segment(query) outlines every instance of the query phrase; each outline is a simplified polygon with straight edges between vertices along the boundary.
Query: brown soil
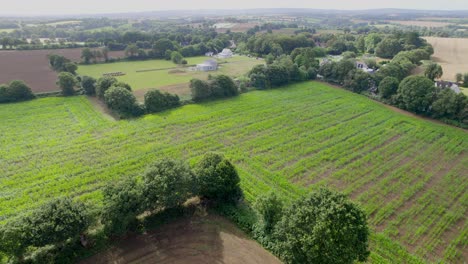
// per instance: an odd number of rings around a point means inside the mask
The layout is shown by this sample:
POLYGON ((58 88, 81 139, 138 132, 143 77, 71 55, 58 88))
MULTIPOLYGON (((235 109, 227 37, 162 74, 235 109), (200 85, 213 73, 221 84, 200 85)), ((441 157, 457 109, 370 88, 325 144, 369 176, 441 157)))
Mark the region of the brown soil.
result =
MULTIPOLYGON (((52 54, 62 55, 74 61, 80 61, 81 49, 57 49, 55 50, 39 50, 17 51, 0 51, 0 84, 9 82, 13 80, 21 80, 28 84, 35 93, 54 91, 60 90, 56 85, 57 75, 49 66, 47 55, 52 54)), ((112 58, 123 57, 124 53, 122 52, 110 52, 109 55, 112 58)))
POLYGON ((281 263, 278 259, 255 242, 251 240, 230 222, 220 216, 211 215, 207 216, 195 216, 188 218, 178 220, 145 234, 132 236, 107 250, 81 262, 82 264, 109 263, 174 263, 178 264, 217 263, 241 263, 245 264, 270 263, 281 263))

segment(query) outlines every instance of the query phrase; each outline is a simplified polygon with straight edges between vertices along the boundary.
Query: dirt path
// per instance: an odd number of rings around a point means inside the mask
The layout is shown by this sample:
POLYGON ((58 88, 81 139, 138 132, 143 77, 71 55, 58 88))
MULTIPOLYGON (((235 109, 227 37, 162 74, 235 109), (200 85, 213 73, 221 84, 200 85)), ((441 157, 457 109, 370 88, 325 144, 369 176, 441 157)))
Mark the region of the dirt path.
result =
POLYGON ((132 236, 113 247, 107 250, 81 262, 83 264, 108 263, 173 263, 178 264, 231 263, 254 264, 266 263, 271 264, 281 263, 277 258, 267 251, 254 241, 246 237, 234 224, 219 216, 213 215, 207 216, 196 216, 189 218, 177 220, 172 223, 167 224, 146 234, 132 236))

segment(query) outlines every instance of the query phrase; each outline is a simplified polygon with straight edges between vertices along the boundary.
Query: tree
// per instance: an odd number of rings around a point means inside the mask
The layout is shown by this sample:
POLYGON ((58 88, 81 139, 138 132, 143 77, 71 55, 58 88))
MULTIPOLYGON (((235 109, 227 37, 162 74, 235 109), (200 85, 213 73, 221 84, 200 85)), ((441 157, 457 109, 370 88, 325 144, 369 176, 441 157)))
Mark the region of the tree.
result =
POLYGON ((83 89, 86 95, 91 95, 91 96, 96 94, 96 79, 92 77, 88 76, 82 76, 81 82, 81 86, 83 89))
POLYGON ((282 259, 287 263, 348 263, 350 264, 356 261, 365 261, 369 255, 368 246, 368 241, 369 231, 366 220, 366 216, 362 209, 350 201, 343 195, 324 189, 312 193, 307 196, 296 201, 290 206, 284 210, 283 216, 276 226, 274 236, 277 242, 277 249, 282 259))
POLYGON ((23 101, 33 99, 35 98, 35 96, 32 92, 31 88, 24 83, 23 81, 16 80, 9 82, 9 85, 3 88, 5 92, 8 99, 7 102, 12 102, 23 101))
POLYGON ((434 63, 430 63, 426 68, 424 74, 427 78, 434 81, 435 79, 439 79, 443 75, 443 71, 442 67, 438 64, 434 63))
POLYGON ((166 158, 156 161, 155 163, 148 167, 143 177, 143 193, 145 201, 145 209, 150 210, 169 208, 173 208, 182 204, 195 193, 195 185, 194 176, 189 166, 182 161, 166 158))
POLYGON ((394 77, 388 76, 389 77, 385 77, 380 83, 378 87, 379 94, 380 94, 382 98, 387 99, 392 98, 390 97, 396 93, 398 89, 399 83, 398 79, 394 77))
POLYGON ((104 205, 102 210, 101 221, 104 225, 107 233, 119 235, 126 233, 130 225, 138 220, 135 218, 143 211, 142 201, 143 203, 142 188, 137 184, 136 179, 128 178, 115 184, 108 185, 103 191, 103 199, 104 205))
POLYGON ((224 203, 235 202, 242 197, 242 192, 239 185, 240 179, 234 166, 222 155, 215 153, 206 153, 195 167, 194 171, 197 178, 199 191, 199 195, 205 198, 224 203))
POLYGON ((119 81, 116 78, 112 77, 102 77, 98 79, 96 85, 96 96, 97 94, 98 98, 103 99, 104 97, 105 92, 112 86, 119 81))
POLYGON ((375 53, 378 57, 386 58, 388 59, 392 58, 402 50, 403 48, 398 40, 393 38, 385 38, 376 46, 375 53))
POLYGON ((397 102, 400 106, 402 108, 409 111, 417 113, 428 113, 431 105, 434 99, 435 91, 435 86, 433 82, 429 79, 425 77, 421 76, 409 76, 401 82, 397 91, 397 102))
POLYGON ((216 75, 218 76, 214 76, 210 85, 211 92, 211 96, 216 98, 225 97, 229 97, 238 95, 239 93, 238 89, 232 78, 226 75, 216 75))
POLYGON ((74 63, 69 62, 64 65, 64 67, 63 71, 68 72, 74 75, 76 74, 76 70, 78 69, 78 66, 74 63))
POLYGON ((120 114, 125 115, 131 115, 136 107, 136 98, 131 92, 126 89, 122 87, 111 87, 105 92, 104 96, 104 100, 106 104, 110 109, 115 111, 120 114))
POLYGON ((468 89, 468 73, 465 73, 463 76, 463 87, 467 87, 468 89))
POLYGON ((131 86, 127 83, 119 81, 114 84, 112 85, 116 87, 121 87, 127 89, 128 91, 132 91, 132 90, 131 86))
POLYGON ((93 59, 94 57, 94 53, 90 50, 92 49, 87 48, 83 48, 81 53, 81 57, 84 61, 85 64, 89 64, 92 58, 93 59))
POLYGON ((133 58, 137 56, 138 54, 139 49, 137 45, 133 44, 131 44, 127 46, 125 50, 125 55, 130 58, 133 58))
POLYGON ((182 64, 182 62, 184 59, 182 55, 178 52, 177 51, 173 51, 171 54, 171 61, 176 64, 182 64))
POLYGON ((198 79, 192 79, 190 82, 190 88, 192 96, 193 101, 201 101, 206 99, 210 97, 211 95, 210 85, 206 82, 198 79))
POLYGON ((344 86, 348 89, 356 93, 360 93, 367 90, 371 87, 373 83, 372 78, 370 74, 360 70, 353 70, 348 73, 348 75, 344 81, 344 86))
POLYGON ((437 99, 433 102, 432 106, 432 110, 433 114, 436 118, 445 118, 458 121, 458 122, 463 123, 467 121, 468 117, 468 97, 462 93, 457 94, 449 88, 446 88, 438 94, 437 99))
POLYGON ((260 218, 259 228, 260 227, 262 233, 266 235, 270 235, 273 230, 275 226, 281 219, 284 207, 283 201, 273 190, 267 193, 258 197, 255 202, 253 206, 260 218))
POLYGON ((109 58, 109 48, 107 47, 103 47, 101 51, 102 55, 103 59, 104 57, 105 62, 108 62, 109 58))
POLYGON ((166 92, 162 93, 161 91, 157 90, 152 90, 147 92, 144 96, 144 101, 146 109, 149 113, 153 113, 157 112, 173 107, 180 105, 180 100, 178 96, 176 95, 172 95, 166 92))
POLYGON ((58 79, 57 84, 61 89, 64 96, 69 96, 74 94, 75 92, 74 88, 78 83, 78 82, 74 75, 70 73, 66 72, 62 72, 58 75, 58 79))

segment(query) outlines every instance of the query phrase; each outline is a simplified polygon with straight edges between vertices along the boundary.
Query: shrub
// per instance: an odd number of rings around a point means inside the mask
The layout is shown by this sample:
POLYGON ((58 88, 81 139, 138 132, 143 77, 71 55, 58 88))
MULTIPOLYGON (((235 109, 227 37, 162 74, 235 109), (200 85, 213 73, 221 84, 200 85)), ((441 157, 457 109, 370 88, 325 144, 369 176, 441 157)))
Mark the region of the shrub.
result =
POLYGON ((226 75, 216 75, 218 76, 214 76, 210 86, 211 86, 211 96, 215 98, 228 97, 235 96, 239 94, 238 88, 237 87, 232 78, 226 75))
POLYGON ((116 78, 112 77, 102 77, 98 79, 96 85, 96 96, 97 94, 98 98, 103 99, 104 97, 105 92, 116 83, 118 82, 116 78))
POLYGON ((128 230, 129 226, 137 221, 136 217, 142 210, 142 205, 143 197, 141 188, 134 179, 129 178, 119 182, 117 184, 109 185, 103 190, 104 206, 102 211, 101 220, 105 227, 106 233, 120 235, 126 233, 128 230))
POLYGON ((278 246, 277 250, 282 259, 287 263, 355 263, 355 261, 365 261, 369 255, 368 246, 368 241, 369 231, 367 225, 365 213, 356 205, 347 199, 344 195, 322 189, 296 201, 290 206, 284 210, 283 216, 276 226, 274 236, 278 246))
POLYGON ((131 92, 124 88, 120 87, 112 87, 106 91, 104 97, 105 102, 108 107, 113 110, 122 115, 133 115, 134 111, 137 102, 135 96, 131 92))
POLYGON ((242 197, 242 192, 239 185, 240 179, 234 166, 222 155, 214 153, 207 153, 197 165, 194 170, 197 179, 199 191, 199 195, 205 198, 224 203, 230 203, 235 202, 242 197))
POLYGON ((145 94, 144 99, 146 110, 150 113, 154 113, 180 105, 180 100, 178 96, 176 95, 172 95, 166 92, 162 92, 158 90, 151 90, 153 91, 149 91, 145 94))
POLYGON ((143 177, 143 194, 145 198, 145 209, 150 210, 169 208, 173 208, 183 203, 195 193, 194 186, 195 183, 193 174, 189 166, 185 163, 183 161, 165 158, 157 161, 147 169, 143 177))
POLYGON ((0 88, 0 103, 5 102, 14 102, 30 100, 35 98, 35 96, 32 92, 30 88, 23 82, 18 80, 13 80, 15 81, 11 81, 8 85, 1 85, 0 88))
POLYGON ((435 87, 434 82, 427 78, 422 76, 409 76, 401 82, 397 91, 397 95, 396 100, 400 107, 406 110, 416 113, 428 113, 431 105, 434 99, 435 93, 435 87))
POLYGON ((210 87, 209 83, 198 79, 192 79, 190 82, 190 87, 193 101, 201 101, 210 97, 211 95, 210 87))
POLYGON ((83 76, 81 82, 81 86, 83 89, 86 95, 95 95, 96 93, 96 79, 92 77, 88 76, 83 76))
POLYGON ((391 96, 395 94, 397 91, 399 84, 399 82, 397 78, 392 77, 388 76, 389 77, 385 77, 380 83, 378 88, 379 94, 380 94, 382 98, 387 99, 391 98, 391 96))
POLYGON ((58 75, 58 79, 57 84, 61 89, 64 96, 69 96, 74 94, 75 92, 74 88, 78 83, 78 82, 74 75, 70 73, 66 72, 62 72, 58 75))
POLYGON ((282 199, 278 196, 277 196, 275 192, 271 191, 267 193, 258 197, 254 203, 254 207, 256 211, 259 216, 260 221, 259 226, 261 230, 260 230, 263 234, 268 235, 272 232, 275 226, 280 220, 282 216, 283 210, 284 205, 282 199))

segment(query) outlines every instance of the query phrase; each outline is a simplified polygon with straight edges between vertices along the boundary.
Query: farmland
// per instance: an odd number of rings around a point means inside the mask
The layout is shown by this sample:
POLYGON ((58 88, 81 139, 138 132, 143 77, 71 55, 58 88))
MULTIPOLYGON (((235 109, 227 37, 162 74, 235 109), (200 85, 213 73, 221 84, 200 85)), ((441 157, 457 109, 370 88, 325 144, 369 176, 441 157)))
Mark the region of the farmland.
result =
MULTIPOLYGON (((55 50, 39 50, 17 51, 0 51, 0 84, 9 82, 13 80, 23 80, 29 85, 34 92, 46 92, 60 90, 56 85, 57 75, 49 66, 49 63, 47 57, 48 54, 56 54, 64 56, 74 61, 80 61, 81 49, 57 49, 55 50)), ((115 58, 124 56, 123 52, 109 52, 109 56, 115 58)))
POLYGON ((445 27, 450 25, 453 24, 448 22, 434 21, 430 21, 410 20, 390 20, 386 22, 400 25, 409 26, 427 27, 432 28, 441 27, 445 27))
POLYGON ((124 176, 136 176, 143 172, 147 164, 159 157, 167 156, 188 159, 193 162, 209 150, 223 152, 238 168, 246 199, 250 202, 273 187, 287 199, 295 198, 306 192, 325 185, 348 194, 353 200, 360 203, 369 216, 369 222, 373 230, 371 261, 375 263, 419 263, 410 253, 430 261, 462 262, 468 259, 465 248, 468 234, 467 209, 468 136, 466 131, 403 115, 360 96, 316 82, 308 82, 274 90, 252 92, 233 99, 190 105, 174 110, 133 120, 114 122, 96 111, 86 97, 40 99, 25 103, 1 105, 0 150, 0 219, 5 220, 20 212, 36 206, 53 197, 67 194, 77 196, 84 201, 100 206, 102 197, 100 189, 108 183, 124 176))
MULTIPOLYGON (((102 77, 102 74, 110 72, 124 72, 126 75, 117 77, 121 81, 129 83, 136 92, 137 96, 141 98, 147 89, 156 88, 177 94, 182 97, 186 97, 190 94, 188 83, 193 78, 207 79, 209 74, 226 74, 235 77, 242 75, 249 71, 252 67, 263 62, 255 59, 242 56, 237 56, 229 59, 217 60, 220 64, 220 69, 215 72, 201 72, 191 71, 186 67, 178 67, 173 62, 165 60, 130 61, 106 64, 86 65, 79 65, 78 74, 92 76, 96 78, 102 77)), ((193 57, 187 58, 189 66, 199 63, 211 58, 207 57, 193 57)))
POLYGON ((441 79, 454 81, 456 73, 463 73, 468 72, 468 64, 466 63, 468 60, 468 39, 456 38, 447 38, 429 37, 424 38, 434 47, 435 52, 432 59, 443 67, 444 74, 441 79))

